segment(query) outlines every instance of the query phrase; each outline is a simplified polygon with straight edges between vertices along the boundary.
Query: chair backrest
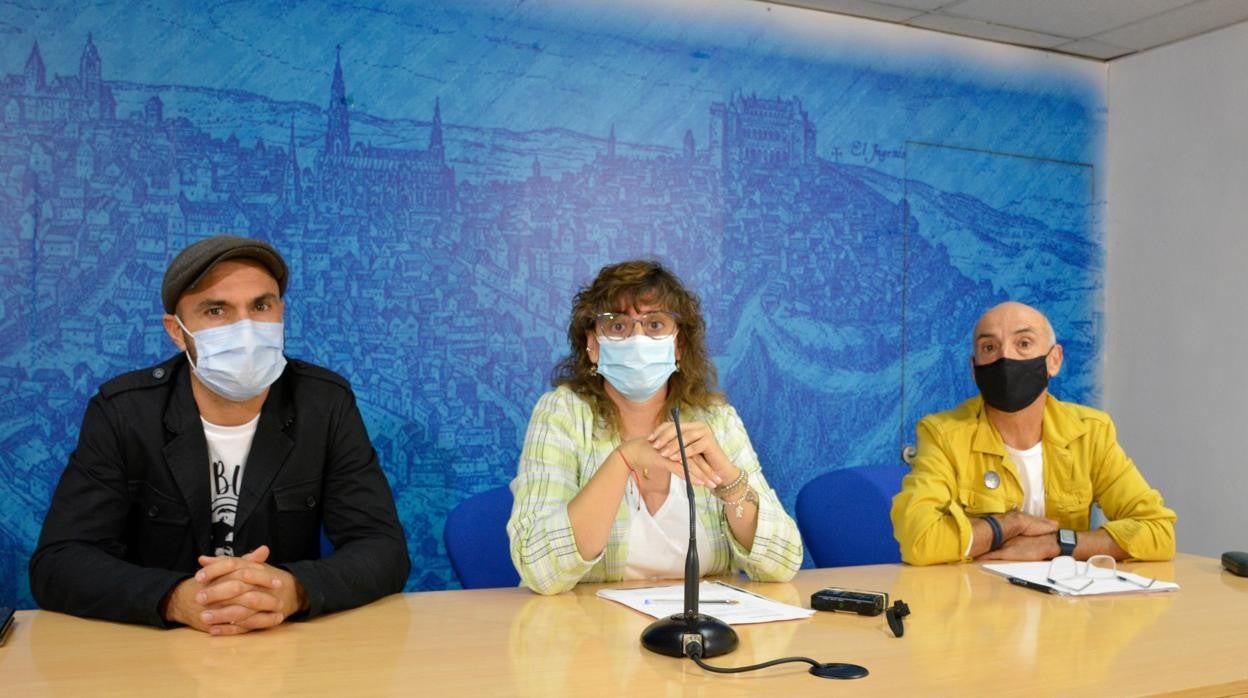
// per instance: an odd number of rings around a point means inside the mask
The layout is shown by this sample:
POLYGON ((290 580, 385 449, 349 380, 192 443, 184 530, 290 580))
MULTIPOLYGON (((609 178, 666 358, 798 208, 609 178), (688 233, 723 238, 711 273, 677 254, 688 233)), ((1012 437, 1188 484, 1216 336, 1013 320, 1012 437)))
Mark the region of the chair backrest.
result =
POLYGON ((796 501, 796 519, 807 549, 817 567, 832 567, 901 562, 899 547, 894 537, 890 517, 891 499, 900 489, 901 479, 910 469, 903 465, 878 465, 836 470, 817 477, 802 487, 796 501))
POLYGON ((475 494, 457 504, 448 516, 444 529, 444 542, 453 570, 465 589, 518 586, 520 579, 511 561, 509 540, 506 531, 506 524, 512 508, 512 496, 508 487, 502 486, 475 494))

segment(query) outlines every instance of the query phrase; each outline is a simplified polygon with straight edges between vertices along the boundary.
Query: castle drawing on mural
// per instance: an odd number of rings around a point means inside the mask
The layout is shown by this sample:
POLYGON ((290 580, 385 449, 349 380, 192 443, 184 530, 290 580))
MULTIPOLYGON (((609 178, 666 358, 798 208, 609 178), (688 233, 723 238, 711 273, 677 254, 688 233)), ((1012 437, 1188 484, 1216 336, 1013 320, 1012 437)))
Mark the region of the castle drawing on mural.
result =
MULTIPOLYGON (((610 122, 597 135, 558 129, 522 133, 443 121, 444 101, 429 100, 429 121, 385 119, 353 111, 339 49, 324 105, 278 102, 240 91, 124 82, 107 71, 94 37, 88 34, 74 75, 51 75, 36 40, 21 70, 0 78, 0 229, 0 483, 0 498, 13 504, 1 512, 0 595, 14 597, 52 489, 73 445, 83 406, 101 382, 115 374, 155 362, 173 351, 157 320, 159 279, 173 253, 196 239, 223 231, 269 239, 286 253, 293 269, 286 329, 289 352, 345 374, 356 390, 379 456, 394 487, 415 562, 412 589, 445 588, 454 580, 439 546, 446 512, 467 493, 508 480, 531 408, 564 344, 570 297, 603 263, 641 255, 666 258, 702 297, 722 382, 749 425, 761 457, 786 462, 767 476, 789 504, 801 484, 825 469, 871 462, 894 452, 916 415, 901 410, 897 383, 911 370, 941 363, 948 352, 902 355, 906 342, 923 347, 964 326, 1005 291, 958 260, 1026 254, 1048 302, 1086 305, 1097 290, 1098 249, 1087 230, 1054 230, 1040 220, 992 208, 967 196, 819 157, 817 127, 799 97, 759 97, 738 86, 705 107, 710 123, 703 143, 688 129, 679 144, 620 143, 610 122)), ((958 389, 924 373, 913 373, 923 409, 961 399, 958 389)), ((1077 399, 1091 389, 1093 368, 1072 370, 1067 394, 1077 399)), ((1097 352, 1096 330, 1081 328, 1068 342, 1097 352)))
MULTIPOLYGON (((22 171, 28 178, 20 184, 54 212, 54 216, 30 216, 26 224, 86 221, 109 213, 84 209, 102 198, 90 194, 119 193, 150 222, 154 211, 167 214, 163 227, 173 245, 227 228, 263 234, 290 223, 282 214, 307 208, 348 217, 364 213, 399 216, 446 214, 458 205, 454 171, 447 163, 440 106, 435 100, 426 149, 385 148, 352 139, 346 87, 339 50, 330 87, 323 142, 310 163, 300 164, 293 115, 285 148, 257 140, 249 149, 235 135, 216 139, 185 116, 166 118, 162 97, 152 94, 136 112, 119 116, 112 88, 102 78, 102 61, 92 36, 88 36, 76 75, 58 75, 50 80, 36 40, 21 73, 5 75, 0 87, 5 123, 12 127, 3 154, 7 160, 28 156, 5 174, 22 171), (59 147, 73 143, 72 154, 59 147)), ((816 130, 797 98, 760 98, 735 91, 726 103, 711 103, 708 147, 698 152, 692 131, 687 131, 677 160, 703 170, 703 177, 739 174, 751 168, 775 169, 816 163, 816 130)), ((590 163, 604 170, 621 169, 613 126, 601 156, 590 163)), ((543 184, 540 159, 533 158, 530 181, 543 184)), ((11 180, 5 191, 15 191, 11 180)))

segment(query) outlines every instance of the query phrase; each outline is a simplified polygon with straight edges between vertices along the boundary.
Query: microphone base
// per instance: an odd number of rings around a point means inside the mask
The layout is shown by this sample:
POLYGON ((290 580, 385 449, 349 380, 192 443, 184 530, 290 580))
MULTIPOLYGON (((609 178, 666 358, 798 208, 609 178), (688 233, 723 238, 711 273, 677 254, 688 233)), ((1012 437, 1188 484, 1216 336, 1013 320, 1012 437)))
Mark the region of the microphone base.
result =
POLYGON ((675 657, 685 657, 685 635, 700 635, 703 647, 702 657, 713 657, 731 652, 738 647, 738 637, 735 631, 727 624, 711 616, 700 614, 688 616, 683 612, 651 623, 643 632, 641 637, 643 646, 653 652, 675 657))

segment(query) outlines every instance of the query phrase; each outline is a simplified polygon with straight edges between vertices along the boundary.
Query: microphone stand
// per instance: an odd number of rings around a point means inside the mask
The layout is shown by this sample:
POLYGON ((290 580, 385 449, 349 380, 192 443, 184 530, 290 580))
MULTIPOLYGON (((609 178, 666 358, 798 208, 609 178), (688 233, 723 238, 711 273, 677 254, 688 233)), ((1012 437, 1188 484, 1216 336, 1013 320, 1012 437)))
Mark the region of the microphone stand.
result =
POLYGON ((690 529, 684 576, 684 612, 651 623, 643 632, 641 638, 643 646, 650 651, 676 657, 685 656, 688 642, 700 643, 702 647, 701 656, 710 657, 728 653, 736 649, 738 645, 738 636, 732 628, 721 620, 698 612, 699 600, 700 568, 696 544, 696 520, 695 493, 691 482, 680 425, 678 408, 673 407, 670 412, 675 426, 688 500, 690 529))

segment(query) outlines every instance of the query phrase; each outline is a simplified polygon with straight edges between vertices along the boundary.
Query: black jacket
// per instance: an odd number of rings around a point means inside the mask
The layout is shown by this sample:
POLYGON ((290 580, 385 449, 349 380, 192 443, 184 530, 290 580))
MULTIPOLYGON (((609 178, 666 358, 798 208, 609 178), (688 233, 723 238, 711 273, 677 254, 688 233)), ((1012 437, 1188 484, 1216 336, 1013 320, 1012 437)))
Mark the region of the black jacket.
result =
MULTIPOLYGON (((122 375, 104 384, 87 406, 78 442, 54 494, 29 570, 32 594, 42 608, 83 616, 166 627, 158 606, 169 590, 198 570, 197 555, 212 555, 209 460, 202 422, 192 394, 188 361, 180 354, 155 367, 122 375)), ((263 403, 246 467, 235 520, 234 549, 241 552, 266 544, 272 549, 268 562, 291 572, 306 588, 310 616, 359 606, 403 589, 410 568, 405 537, 397 516, 392 493, 377 460, 348 382, 336 373, 292 359, 263 403), (322 526, 335 552, 320 560, 320 535, 322 526)))

